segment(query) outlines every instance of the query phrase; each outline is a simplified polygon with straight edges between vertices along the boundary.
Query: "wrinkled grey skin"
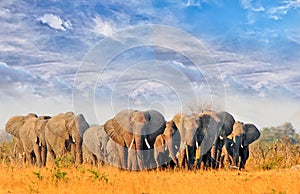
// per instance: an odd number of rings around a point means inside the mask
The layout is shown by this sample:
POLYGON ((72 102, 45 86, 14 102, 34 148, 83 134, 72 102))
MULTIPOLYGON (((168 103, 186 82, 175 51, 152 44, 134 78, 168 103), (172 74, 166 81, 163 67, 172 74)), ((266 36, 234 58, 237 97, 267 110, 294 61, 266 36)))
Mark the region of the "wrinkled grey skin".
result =
POLYGON ((102 125, 96 125, 91 127, 86 130, 83 136, 83 149, 85 150, 83 153, 83 157, 87 160, 88 160, 94 165, 98 165, 99 162, 104 162, 106 159, 108 155, 106 146, 109 140, 109 137, 104 130, 104 126, 102 125))
POLYGON ((182 167, 186 166, 190 169, 194 167, 196 156, 196 151, 198 146, 200 146, 200 157, 197 162, 200 163, 203 161, 206 162, 207 156, 210 152, 213 142, 215 139, 215 135, 219 129, 220 121, 214 112, 210 111, 205 112, 198 115, 188 115, 178 114, 174 116, 172 120, 173 120, 180 131, 181 141, 180 149, 178 153, 179 162, 179 166, 182 167))
POLYGON ((176 156, 177 153, 179 149, 181 140, 180 135, 175 123, 172 121, 168 121, 170 122, 166 122, 166 127, 163 134, 158 135, 156 138, 154 145, 154 156, 157 166, 165 166, 172 163, 173 165, 171 166, 178 166, 178 160, 176 156))
POLYGON ((51 117, 49 116, 41 116, 37 118, 33 117, 27 120, 26 121, 20 129, 19 131, 20 139, 22 143, 24 152, 25 152, 26 162, 28 164, 32 164, 36 163, 39 167, 47 165, 46 164, 46 150, 45 131, 45 127, 48 121, 51 117), (36 161, 34 161, 32 156, 35 156, 34 157, 36 161))
POLYGON ((227 136, 231 134, 233 129, 233 124, 234 126, 235 121, 234 117, 229 113, 224 111, 220 112, 217 112, 216 114, 220 120, 221 121, 221 125, 219 134, 216 139, 213 146, 212 151, 212 158, 216 161, 216 165, 211 164, 213 168, 219 168, 219 166, 221 158, 222 153, 222 149, 225 144, 225 142, 227 138, 227 136))
POLYGON ((154 142, 157 136, 158 135, 163 133, 165 126, 165 121, 163 115, 157 111, 153 110, 145 111, 139 111, 135 110, 125 109, 116 114, 115 117, 107 121, 104 125, 104 130, 113 141, 117 145, 115 146, 117 158, 119 158, 119 162, 118 166, 121 168, 133 170, 140 170, 155 167, 154 154, 153 150, 154 142))
POLYGON ((49 120, 46 126, 45 133, 48 153, 48 156, 52 156, 54 159, 58 157, 62 157, 67 152, 71 151, 73 159, 77 165, 83 162, 82 155, 82 139, 84 131, 89 128, 89 125, 82 114, 77 115, 75 116, 73 112, 68 112, 68 113, 56 115, 49 120))
POLYGON ((226 145, 226 149, 231 160, 230 162, 237 168, 241 169, 245 168, 245 166, 246 162, 249 157, 249 145, 255 141, 260 137, 260 133, 256 126, 252 124, 245 124, 241 122, 235 122, 232 133, 227 140, 226 145))

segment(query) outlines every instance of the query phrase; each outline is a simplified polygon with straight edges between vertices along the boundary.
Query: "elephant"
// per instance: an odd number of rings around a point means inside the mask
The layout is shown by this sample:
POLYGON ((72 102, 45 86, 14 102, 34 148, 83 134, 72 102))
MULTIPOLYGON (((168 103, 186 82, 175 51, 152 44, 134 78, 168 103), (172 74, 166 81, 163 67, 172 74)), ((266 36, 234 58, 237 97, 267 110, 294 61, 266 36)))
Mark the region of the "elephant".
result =
POLYGON ((180 134, 177 127, 173 120, 166 122, 166 127, 163 134, 158 135, 154 143, 154 157, 158 168, 160 166, 166 166, 170 161, 170 165, 172 162, 174 167, 174 165, 178 166, 178 160, 176 156, 180 146, 180 140, 181 142, 180 134))
POLYGON ((175 115, 172 119, 175 123, 179 130, 181 138, 181 142, 180 147, 178 154, 179 162, 179 166, 182 167, 187 166, 189 170, 194 166, 196 153, 197 148, 199 147, 199 154, 200 158, 197 160, 198 166, 202 161, 206 162, 207 159, 218 129, 219 129, 220 121, 217 115, 212 111, 206 111, 199 114, 188 115, 180 114, 175 115))
POLYGON ((235 121, 234 117, 229 113, 224 111, 220 111, 222 112, 217 112, 216 114, 221 121, 221 125, 219 133, 219 135, 217 136, 212 149, 212 158, 216 161, 216 165, 212 167, 214 168, 218 168, 221 166, 219 166, 221 158, 222 152, 222 148, 224 147, 227 136, 231 134, 232 132, 235 121))
POLYGON ((74 112, 68 112, 64 114, 62 113, 55 116, 50 119, 49 120, 46 126, 45 133, 47 148, 48 152, 48 156, 52 156, 54 159, 58 157, 62 157, 67 152, 71 151, 72 155, 72 159, 75 163, 75 165, 81 164, 83 160, 82 153, 82 138, 84 133, 89 127, 89 125, 82 114, 74 115, 74 112))
POLYGON ((231 164, 233 164, 235 169, 236 168, 241 169, 245 168, 245 166, 246 162, 249 157, 249 145, 255 141, 260 137, 260 132, 257 127, 253 124, 245 124, 239 121, 238 121, 234 124, 232 133, 227 140, 226 145, 226 149, 230 158, 232 159, 231 164))
POLYGON ((143 111, 128 109, 124 109, 117 113, 113 118, 108 120, 104 125, 104 130, 113 141, 116 145, 114 146, 116 150, 115 151, 119 160, 119 164, 118 165, 120 168, 133 170, 140 170, 150 168, 154 168, 156 164, 154 158, 154 153, 153 149, 155 140, 158 135, 163 133, 165 128, 165 120, 163 115, 159 112, 155 110, 151 110, 143 111))
POLYGON ((20 135, 19 133, 20 129, 28 119, 35 117, 36 119, 37 115, 33 113, 30 113, 25 116, 14 116, 10 118, 7 122, 5 126, 5 131, 10 134, 14 136, 13 137, 15 143, 14 147, 14 151, 17 160, 23 160, 23 147, 22 143, 20 139, 20 135))
POLYGON ((105 162, 107 156, 106 147, 108 143, 109 139, 109 137, 104 130, 104 126, 102 125, 96 125, 89 128, 84 132, 83 137, 83 147, 84 151, 83 152, 83 156, 86 160, 90 160, 92 165, 98 165, 99 162, 105 162))
POLYGON ((20 129, 19 131, 20 139, 22 143, 23 149, 25 153, 25 158, 27 163, 31 163, 32 165, 34 162, 33 160, 35 157, 36 163, 39 167, 47 165, 46 164, 46 157, 47 149, 46 151, 45 131, 45 127, 48 121, 51 117, 49 116, 41 116, 37 117, 33 117, 27 120, 26 121, 20 129))

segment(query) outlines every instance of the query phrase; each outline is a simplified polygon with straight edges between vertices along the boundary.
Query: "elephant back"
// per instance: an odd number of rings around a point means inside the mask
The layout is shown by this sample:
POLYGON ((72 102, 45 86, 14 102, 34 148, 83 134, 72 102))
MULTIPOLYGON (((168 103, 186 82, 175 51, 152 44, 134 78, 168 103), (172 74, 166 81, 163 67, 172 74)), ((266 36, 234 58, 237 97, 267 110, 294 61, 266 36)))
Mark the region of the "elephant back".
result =
POLYGON ((18 138, 20 138, 19 129, 20 131, 20 129, 28 119, 35 117, 36 119, 37 115, 36 114, 30 113, 26 116, 14 116, 9 119, 6 124, 5 129, 6 132, 9 133, 18 138))

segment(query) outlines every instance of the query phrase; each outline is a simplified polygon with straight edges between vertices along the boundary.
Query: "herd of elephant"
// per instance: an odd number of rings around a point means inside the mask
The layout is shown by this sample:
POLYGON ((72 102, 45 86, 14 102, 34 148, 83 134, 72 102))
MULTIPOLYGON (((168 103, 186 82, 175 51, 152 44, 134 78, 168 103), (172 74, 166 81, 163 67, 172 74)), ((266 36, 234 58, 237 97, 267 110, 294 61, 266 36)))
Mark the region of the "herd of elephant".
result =
POLYGON ((48 161, 61 157, 69 153, 72 157, 72 161, 77 165, 83 162, 88 162, 96 165, 100 163, 104 163, 124 169, 133 170, 138 170, 158 168, 186 168, 190 169, 204 167, 221 168, 225 157, 233 168, 243 169, 249 156, 249 145, 260 137, 260 133, 256 126, 252 124, 245 124, 235 120, 233 116, 227 112, 204 111, 198 114, 176 114, 170 121, 166 121, 163 115, 159 112, 155 110, 142 111, 126 109, 119 112, 112 118, 106 121, 104 125, 98 125, 90 126, 82 114, 76 115, 73 112, 61 113, 52 117, 48 116, 38 116, 32 113, 25 116, 13 116, 7 122, 5 128, 6 132, 12 134, 15 142, 15 150, 21 150, 18 156, 28 164, 33 164, 39 166, 45 166, 48 161))

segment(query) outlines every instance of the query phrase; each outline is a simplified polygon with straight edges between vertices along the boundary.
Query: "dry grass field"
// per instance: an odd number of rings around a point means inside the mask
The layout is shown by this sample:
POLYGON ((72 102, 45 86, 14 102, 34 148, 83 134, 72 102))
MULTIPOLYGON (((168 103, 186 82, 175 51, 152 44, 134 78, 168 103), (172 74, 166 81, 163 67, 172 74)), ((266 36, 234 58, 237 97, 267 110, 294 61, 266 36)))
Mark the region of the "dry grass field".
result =
POLYGON ((215 193, 300 193, 300 170, 284 169, 270 170, 268 171, 249 169, 243 171, 231 170, 207 170, 187 171, 183 170, 177 171, 160 171, 154 170, 150 171, 136 172, 123 171, 109 166, 99 167, 95 167, 84 165, 77 167, 49 167, 45 168, 31 167, 22 167, 15 165, 14 166, 2 164, 0 168, 0 193, 119 193, 215 193))

